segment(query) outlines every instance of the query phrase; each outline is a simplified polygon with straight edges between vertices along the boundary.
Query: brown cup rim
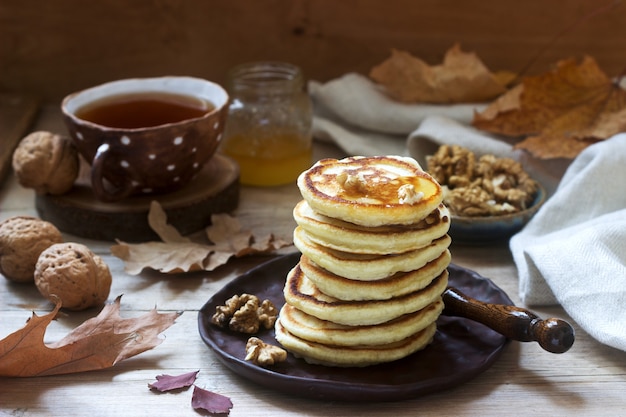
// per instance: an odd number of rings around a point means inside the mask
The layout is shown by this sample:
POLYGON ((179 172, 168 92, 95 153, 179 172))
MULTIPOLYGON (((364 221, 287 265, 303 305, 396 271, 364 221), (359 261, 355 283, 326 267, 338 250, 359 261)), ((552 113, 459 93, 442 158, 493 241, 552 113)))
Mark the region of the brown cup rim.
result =
POLYGON ((150 77, 138 77, 121 79, 104 83, 80 90, 69 94, 64 97, 61 103, 61 109, 63 114, 72 119, 74 123, 108 131, 132 132, 156 130, 173 125, 182 125, 204 119, 209 118, 223 110, 228 104, 229 100, 229 96, 226 90, 220 85, 216 83, 202 78, 187 76, 170 76, 150 77), (195 97, 199 96, 195 91, 183 92, 173 88, 169 89, 165 88, 132 88, 130 91, 124 88, 133 84, 150 85, 160 85, 169 81, 174 82, 198 83, 214 90, 219 100, 212 100, 202 96, 213 104, 216 107, 202 116, 183 120, 178 122, 170 123, 166 123, 154 126, 135 128, 117 128, 103 125, 79 118, 75 115, 75 111, 88 103, 102 98, 130 92, 149 92, 153 91, 162 92, 169 92, 187 94, 195 97), (97 96, 90 100, 86 100, 83 104, 76 106, 73 110, 68 109, 69 104, 79 96, 93 94, 97 96), (98 95, 96 94, 107 89, 111 89, 111 92, 98 95))

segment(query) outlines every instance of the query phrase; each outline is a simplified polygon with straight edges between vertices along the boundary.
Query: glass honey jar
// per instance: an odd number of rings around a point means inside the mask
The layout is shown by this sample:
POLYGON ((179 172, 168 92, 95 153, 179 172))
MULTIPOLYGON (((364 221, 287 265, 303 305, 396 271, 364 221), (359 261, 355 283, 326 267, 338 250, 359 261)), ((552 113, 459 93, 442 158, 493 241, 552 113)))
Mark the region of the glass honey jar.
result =
POLYGON ((310 167, 312 160, 312 106, 310 98, 305 90, 305 82, 301 69, 294 65, 282 62, 253 62, 238 66, 229 71, 227 87, 230 98, 229 112, 220 152, 236 160, 240 168, 240 180, 243 185, 272 186, 286 184, 294 181, 300 173, 310 167))

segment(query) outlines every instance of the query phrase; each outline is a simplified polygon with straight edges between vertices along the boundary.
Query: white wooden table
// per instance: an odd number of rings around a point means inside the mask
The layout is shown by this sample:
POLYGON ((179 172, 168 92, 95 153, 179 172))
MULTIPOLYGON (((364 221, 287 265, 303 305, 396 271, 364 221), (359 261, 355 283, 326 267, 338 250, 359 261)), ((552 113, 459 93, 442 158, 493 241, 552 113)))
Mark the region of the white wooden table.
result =
MULTIPOLYGON (((147 388, 159 374, 175 375, 200 369, 196 385, 229 397, 233 401, 232 416, 329 416, 386 416, 390 415, 501 416, 511 415, 546 416, 574 415, 589 416, 626 416, 626 353, 599 344, 573 323, 576 329, 576 342, 568 353, 558 355, 545 352, 535 343, 510 343, 496 363, 488 370, 472 380, 453 389, 410 400, 389 403, 325 402, 287 395, 244 379, 224 367, 199 336, 197 322, 198 311, 213 294, 235 277, 268 258, 241 259, 213 272, 184 275, 165 275, 149 272, 136 276, 125 274, 122 261, 109 254, 111 242, 93 241, 66 235, 65 240, 83 242, 105 259, 114 276, 109 302, 122 293, 122 316, 128 317, 138 316, 155 307, 160 311, 185 311, 176 323, 164 333, 165 341, 154 349, 122 362, 108 370, 49 377, 0 379, 0 416, 198 416, 191 406, 191 390, 157 395, 147 388)), ((291 216, 291 210, 300 197, 295 184, 276 188, 242 188, 239 207, 236 213, 244 226, 258 232, 270 231, 278 236, 289 238, 295 224, 291 216)), ((490 278, 519 305, 516 270, 507 246, 469 247, 452 244, 453 262, 490 278)), ((44 315, 52 306, 41 297, 34 286, 16 285, 0 278, 0 339, 22 327, 33 311, 44 315)), ((15 215, 36 215, 33 192, 19 186, 11 176, 0 188, 0 221, 15 215)), ((82 313, 67 313, 51 324, 45 340, 56 340, 99 311, 90 310, 82 313)), ((46 108, 34 129, 65 132, 55 108, 46 108)), ((534 309, 542 317, 559 317, 571 321, 559 307, 534 309)), ((316 156, 342 156, 341 152, 329 146, 317 144, 316 156)))

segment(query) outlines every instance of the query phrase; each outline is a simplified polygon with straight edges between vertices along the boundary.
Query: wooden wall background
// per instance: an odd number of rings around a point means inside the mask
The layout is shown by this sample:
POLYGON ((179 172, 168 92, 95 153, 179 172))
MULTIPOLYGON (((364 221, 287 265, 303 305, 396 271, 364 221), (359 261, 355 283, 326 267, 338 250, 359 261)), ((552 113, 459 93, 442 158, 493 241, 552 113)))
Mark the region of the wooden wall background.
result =
POLYGON ((193 0, 0 0, 0 92, 32 93, 52 102, 75 90, 101 82, 125 77, 186 74, 223 82, 228 68, 245 61, 268 59, 286 60, 301 65, 309 78, 325 81, 351 71, 367 73, 370 68, 387 57, 391 48, 404 49, 432 63, 440 62, 443 52, 456 42, 460 42, 464 50, 475 51, 491 69, 521 70, 541 49, 548 48, 531 69, 531 73, 546 70, 559 59, 586 54, 594 56, 608 75, 619 75, 626 66, 626 6, 622 1, 562 0, 193 0), (607 5, 608 10, 594 16, 593 12, 607 5), (584 21, 569 30, 572 24, 586 17, 584 21), (552 40, 564 30, 563 34, 553 45, 552 40))

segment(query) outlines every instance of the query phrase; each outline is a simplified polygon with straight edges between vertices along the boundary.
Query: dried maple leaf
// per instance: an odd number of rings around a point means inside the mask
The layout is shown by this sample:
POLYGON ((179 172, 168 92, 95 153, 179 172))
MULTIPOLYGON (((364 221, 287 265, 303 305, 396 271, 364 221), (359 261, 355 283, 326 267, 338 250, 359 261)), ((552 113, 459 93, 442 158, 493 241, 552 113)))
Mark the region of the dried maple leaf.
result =
POLYGON ((250 231, 243 230, 238 220, 227 214, 214 214, 211 218, 211 225, 206 230, 206 235, 212 244, 196 243, 180 235, 175 228, 167 224, 166 215, 158 203, 152 202, 149 214, 149 223, 164 242, 148 242, 136 244, 130 244, 118 240, 117 244, 110 248, 112 254, 125 262, 125 272, 134 275, 139 274, 143 269, 148 268, 164 273, 177 273, 199 271, 211 271, 220 266, 225 264, 233 257, 239 257, 254 254, 261 254, 270 253, 290 244, 276 238, 271 234, 258 240, 250 231))
POLYGON ((500 95, 506 91, 506 86, 515 78, 514 74, 507 72, 492 74, 475 53, 467 53, 462 51, 460 45, 456 44, 447 51, 441 65, 430 66, 423 61, 407 52, 394 49, 390 58, 370 70, 370 78, 384 86, 389 95, 399 101, 413 103, 418 102, 444 104, 470 102, 481 102, 490 100, 500 95))
POLYGON ((609 137, 626 129, 626 91, 606 76, 592 57, 585 57, 579 65, 574 59, 560 61, 554 70, 538 76, 525 77, 520 85, 503 95, 482 112, 474 115, 473 125, 480 129, 513 137, 528 136, 514 146, 519 149, 525 149, 538 158, 574 158, 589 145, 609 137))
POLYGON ((195 410, 201 409, 213 414, 229 414, 230 410, 233 406, 232 401, 228 397, 194 386, 191 405, 195 410))
POLYGON ((25 377, 64 374, 97 370, 111 367, 120 361, 156 347, 164 340, 157 336, 172 325, 181 313, 171 313, 161 314, 153 310, 137 318, 123 319, 119 315, 121 297, 117 297, 114 303, 106 305, 97 316, 88 320, 73 330, 62 339, 54 343, 44 344, 44 335, 49 324, 56 316, 61 307, 61 303, 57 303, 53 311, 43 316, 32 315, 25 327, 11 334, 0 341, 0 376, 17 377, 25 377))
POLYGON ((196 378, 199 371, 191 372, 175 376, 167 375, 159 375, 155 377, 157 381, 147 385, 152 390, 160 392, 165 392, 179 389, 188 387, 194 384, 196 378))

